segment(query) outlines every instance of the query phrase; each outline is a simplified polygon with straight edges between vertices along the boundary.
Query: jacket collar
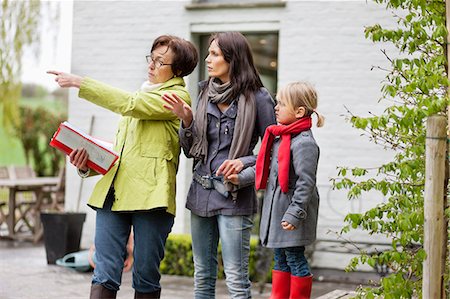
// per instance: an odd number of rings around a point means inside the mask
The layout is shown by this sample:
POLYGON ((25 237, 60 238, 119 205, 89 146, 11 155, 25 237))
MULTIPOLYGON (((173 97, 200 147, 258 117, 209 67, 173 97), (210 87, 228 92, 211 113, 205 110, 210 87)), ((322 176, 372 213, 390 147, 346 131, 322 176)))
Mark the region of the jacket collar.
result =
POLYGON ((169 81, 164 82, 160 89, 162 89, 170 87, 177 85, 181 85, 181 86, 185 87, 185 82, 183 78, 179 77, 174 77, 174 78, 167 80, 169 81))

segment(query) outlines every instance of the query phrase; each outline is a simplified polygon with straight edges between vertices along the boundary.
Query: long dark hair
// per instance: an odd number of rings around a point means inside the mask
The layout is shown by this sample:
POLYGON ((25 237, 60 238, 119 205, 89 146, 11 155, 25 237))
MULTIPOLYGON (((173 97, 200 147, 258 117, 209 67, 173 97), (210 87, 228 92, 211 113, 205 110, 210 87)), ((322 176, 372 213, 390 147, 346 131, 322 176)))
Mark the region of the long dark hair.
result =
MULTIPOLYGON (((242 93, 247 99, 251 93, 254 92, 263 86, 259 73, 254 64, 253 57, 250 46, 246 38, 240 32, 221 32, 212 34, 209 39, 209 45, 214 41, 216 41, 223 54, 225 61, 230 64, 229 74, 232 89, 231 96, 234 100, 242 93)), ((204 86, 207 88, 208 84, 204 86)))

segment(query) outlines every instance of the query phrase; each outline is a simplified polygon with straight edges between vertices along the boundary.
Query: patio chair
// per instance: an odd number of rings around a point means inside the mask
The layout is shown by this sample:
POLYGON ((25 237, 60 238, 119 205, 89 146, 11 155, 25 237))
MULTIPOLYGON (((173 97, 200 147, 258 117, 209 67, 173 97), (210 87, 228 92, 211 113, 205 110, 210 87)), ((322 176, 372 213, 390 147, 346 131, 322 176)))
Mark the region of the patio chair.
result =
MULTIPOLYGON (((0 192, 0 228, 2 228, 4 223, 6 223, 7 214, 5 211, 7 208, 7 202, 8 198, 6 189, 1 188, 0 192)), ((8 179, 9 177, 8 170, 6 166, 1 166, 0 169, 0 179, 8 179)))
POLYGON ((65 167, 62 167, 59 171, 58 176, 59 180, 57 186, 48 187, 44 187, 43 191, 44 195, 43 196, 45 200, 41 209, 42 210, 64 211, 65 191, 65 167))
MULTIPOLYGON (((34 212, 39 213, 42 211, 64 211, 65 191, 65 166, 59 170, 58 179, 58 184, 55 186, 47 186, 43 187, 41 197, 42 195, 42 199, 40 202, 38 207, 37 205, 34 212)), ((36 224, 34 228, 34 242, 36 243, 42 239, 43 235, 43 229, 41 223, 40 215, 35 215, 36 219, 36 224)))
MULTIPOLYGON (((32 206, 36 201, 35 193, 26 192, 26 193, 20 191, 17 195, 16 211, 15 212, 17 216, 15 225, 20 230, 25 226, 32 230, 32 226, 33 227, 31 222, 32 220, 31 215, 28 215, 31 210, 32 206)), ((29 166, 0 166, 0 179, 10 179, 31 178, 36 176, 34 170, 29 166)), ((1 194, 0 203, 0 228, 7 221, 8 197, 8 193, 7 189, 2 189, 4 190, 0 190, 1 194)))
POLYGON ((6 202, 2 202, 4 201, 0 202, 0 230, 2 227, 4 222, 6 224, 7 214, 4 210, 8 207, 7 206, 6 202))
MULTIPOLYGON (((18 217, 17 218, 16 228, 18 225, 17 231, 23 230, 26 226, 26 230, 34 231, 36 215, 34 213, 33 206, 36 205, 37 200, 36 196, 34 192, 20 192, 17 194, 16 211, 18 217)), ((36 177, 36 173, 31 166, 25 165, 27 166, 8 166, 9 179, 15 179, 32 178, 36 177)))
MULTIPOLYGON (((8 197, 6 189, 0 188, 3 190, 0 190, 1 194, 0 199, 0 229, 2 226, 4 222, 5 224, 6 220, 6 214, 3 209, 7 209, 7 205, 8 197)), ((0 166, 0 179, 8 179, 9 177, 8 171, 8 167, 6 166, 0 166)))
POLYGON ((36 173, 35 172, 31 166, 25 165, 27 166, 7 166, 9 177, 11 179, 31 178, 36 177, 36 173))
POLYGON ((8 167, 6 166, 0 166, 0 179, 8 179, 9 177, 8 167))
POLYGON ((3 197, 11 197, 10 200, 13 200, 12 206, 9 205, 9 200, 4 202, 0 207, 6 206, 8 210, 7 216, 1 209, 0 214, 1 221, 6 222, 8 230, 8 237, 13 238, 17 238, 19 233, 30 233, 33 240, 38 241, 41 235, 40 220, 40 211, 47 203, 51 209, 62 209, 60 204, 63 199, 62 193, 64 181, 64 174, 62 170, 60 173, 60 178, 55 177, 38 178, 32 168, 28 166, 10 166, 0 168, 0 176, 3 176, 3 180, 11 180, 3 185, 8 188, 3 197), (46 194, 49 199, 45 200, 46 194))

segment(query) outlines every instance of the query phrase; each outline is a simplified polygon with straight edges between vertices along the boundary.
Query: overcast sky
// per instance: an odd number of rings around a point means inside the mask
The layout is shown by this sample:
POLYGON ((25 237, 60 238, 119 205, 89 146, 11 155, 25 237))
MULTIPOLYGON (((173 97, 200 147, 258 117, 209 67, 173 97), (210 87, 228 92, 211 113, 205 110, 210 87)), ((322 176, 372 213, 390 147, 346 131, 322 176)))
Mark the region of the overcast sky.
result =
POLYGON ((31 50, 27 50, 24 55, 22 69, 22 83, 36 83, 44 86, 50 90, 55 90, 57 86, 52 76, 46 74, 46 70, 57 70, 69 72, 70 70, 72 22, 72 14, 73 2, 69 0, 58 1, 60 8, 60 16, 57 24, 52 24, 46 17, 41 28, 40 49, 40 53, 38 58, 31 50))

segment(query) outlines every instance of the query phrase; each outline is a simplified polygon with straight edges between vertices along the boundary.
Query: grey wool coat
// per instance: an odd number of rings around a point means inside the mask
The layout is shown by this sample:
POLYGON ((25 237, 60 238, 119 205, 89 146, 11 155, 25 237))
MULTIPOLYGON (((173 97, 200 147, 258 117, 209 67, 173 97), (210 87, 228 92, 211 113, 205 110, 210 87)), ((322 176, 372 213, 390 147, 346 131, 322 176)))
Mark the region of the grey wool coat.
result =
MULTIPOLYGON (((316 177, 319 154, 319 148, 315 141, 311 129, 292 136, 291 143, 291 158, 289 178, 289 189, 287 193, 282 193, 278 180, 278 150, 281 139, 276 137, 273 145, 270 166, 270 172, 266 188, 262 209, 260 227, 260 237, 262 245, 271 248, 282 248, 308 245, 314 242, 316 238, 316 233, 318 216, 319 196, 316 184, 316 177), (281 225, 281 221, 286 221, 297 228, 294 230, 284 230, 281 225)), ((243 170, 239 175, 239 180, 241 185, 247 185, 253 183, 255 178, 255 168, 251 167, 243 170)))

